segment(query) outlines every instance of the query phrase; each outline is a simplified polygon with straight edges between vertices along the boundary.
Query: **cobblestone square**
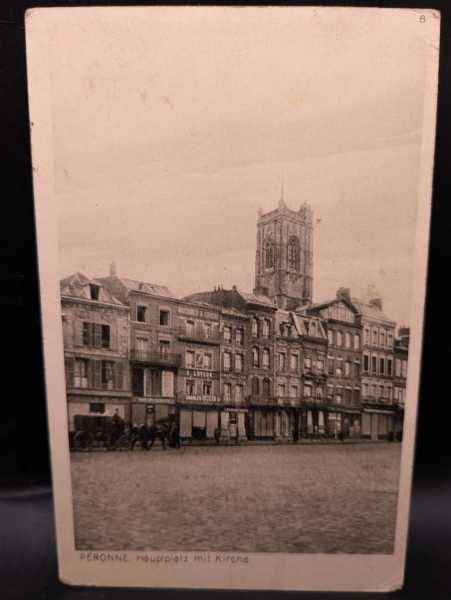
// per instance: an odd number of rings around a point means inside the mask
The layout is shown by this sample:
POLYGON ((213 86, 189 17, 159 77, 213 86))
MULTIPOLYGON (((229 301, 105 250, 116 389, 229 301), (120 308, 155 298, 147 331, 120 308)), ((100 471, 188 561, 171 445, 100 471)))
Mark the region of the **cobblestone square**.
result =
POLYGON ((232 447, 188 447, 164 452, 158 448, 151 451, 75 453, 71 454, 76 545, 77 549, 118 550, 166 550, 246 552, 333 553, 391 553, 393 548, 397 499, 400 444, 328 444, 232 447))

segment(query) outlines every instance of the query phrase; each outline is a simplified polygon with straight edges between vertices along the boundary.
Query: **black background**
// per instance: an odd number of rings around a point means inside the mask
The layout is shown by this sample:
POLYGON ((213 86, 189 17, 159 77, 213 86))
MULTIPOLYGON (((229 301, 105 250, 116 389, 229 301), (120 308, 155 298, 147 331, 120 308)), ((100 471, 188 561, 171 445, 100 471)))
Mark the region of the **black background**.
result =
MULTIPOLYGON (((67 587, 58 582, 50 488, 50 478, 42 354, 27 107, 24 28, 24 11, 31 6, 77 6, 90 4, 77 2, 16 2, 5 0, 0 4, 0 59, 1 171, 0 266, 2 277, 0 318, 4 355, 1 362, 0 451, 0 598, 66 598, 70 599, 137 598, 191 598, 275 597, 299 595, 305 598, 370 598, 372 594, 354 594, 250 592, 79 589, 67 587)), ((451 45, 450 9, 446 2, 353 2, 351 6, 369 6, 435 8, 442 12, 438 113, 428 285, 414 482, 405 586, 403 590, 379 598, 451 598, 451 402, 449 334, 451 315, 450 287, 451 191, 450 127, 451 45)), ((95 2, 90 5, 146 4, 139 2, 95 2)), ((309 2, 310 5, 350 5, 345 2, 309 2)))

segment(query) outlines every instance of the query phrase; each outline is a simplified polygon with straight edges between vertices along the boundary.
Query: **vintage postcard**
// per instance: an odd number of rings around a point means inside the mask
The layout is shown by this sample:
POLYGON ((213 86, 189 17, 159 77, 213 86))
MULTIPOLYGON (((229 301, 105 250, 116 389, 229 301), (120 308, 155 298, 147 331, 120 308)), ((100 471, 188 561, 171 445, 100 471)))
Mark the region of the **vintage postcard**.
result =
POLYGON ((32 151, 47 396, 60 579, 74 585, 291 590, 387 591, 402 587, 407 534, 421 355, 434 147, 440 15, 432 10, 266 7, 33 8, 25 15, 32 151))

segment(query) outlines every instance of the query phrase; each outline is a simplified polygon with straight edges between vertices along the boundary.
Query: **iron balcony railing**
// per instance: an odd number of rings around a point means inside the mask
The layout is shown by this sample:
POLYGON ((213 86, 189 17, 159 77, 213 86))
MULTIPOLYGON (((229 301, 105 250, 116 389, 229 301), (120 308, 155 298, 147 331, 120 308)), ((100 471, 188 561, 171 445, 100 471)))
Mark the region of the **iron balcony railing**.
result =
POLYGON ((394 403, 392 399, 378 397, 378 398, 370 396, 362 396, 361 399, 361 403, 364 404, 378 405, 387 406, 392 406, 394 403))
POLYGON ((181 354, 161 351, 157 350, 147 350, 133 349, 130 353, 130 357, 133 362, 145 363, 158 366, 180 367, 181 363, 181 354))

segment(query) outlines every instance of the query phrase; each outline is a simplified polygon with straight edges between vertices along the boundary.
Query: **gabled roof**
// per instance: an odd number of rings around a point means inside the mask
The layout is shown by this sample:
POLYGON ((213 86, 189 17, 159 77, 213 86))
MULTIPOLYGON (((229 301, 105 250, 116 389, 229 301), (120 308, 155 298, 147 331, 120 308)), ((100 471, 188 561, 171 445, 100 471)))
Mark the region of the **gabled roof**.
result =
POLYGON ((110 304, 124 305, 115 297, 114 297, 108 289, 104 287, 100 281, 96 279, 91 279, 79 272, 78 272, 60 280, 60 294, 63 296, 87 300, 92 300, 90 285, 94 285, 99 287, 99 297, 97 301, 110 304))
POLYGON ((333 299, 319 303, 312 304, 307 310, 318 310, 329 306, 334 304, 343 303, 350 308, 353 312, 358 313, 360 312, 358 308, 354 305, 353 301, 350 301, 346 298, 333 298, 333 299))

